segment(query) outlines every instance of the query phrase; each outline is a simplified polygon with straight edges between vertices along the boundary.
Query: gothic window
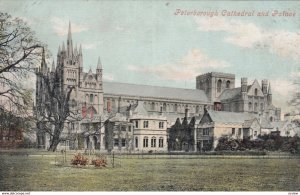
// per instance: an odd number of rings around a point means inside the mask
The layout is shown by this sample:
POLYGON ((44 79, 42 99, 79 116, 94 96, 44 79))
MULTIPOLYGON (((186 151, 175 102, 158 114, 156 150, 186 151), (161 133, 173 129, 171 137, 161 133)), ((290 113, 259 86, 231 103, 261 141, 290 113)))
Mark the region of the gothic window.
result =
POLYGON ((254 105, 254 111, 257 112, 258 110, 258 104, 256 102, 254 105))
POLYGON ((159 129, 163 129, 164 127, 164 122, 159 122, 159 129))
POLYGON ((143 147, 148 147, 148 137, 146 137, 148 136, 144 137, 143 142, 143 147))
POLYGON ((229 79, 226 83, 226 88, 230 88, 230 82, 229 79))
POLYGON ((264 109, 263 103, 261 103, 260 106, 260 110, 263 111, 264 109))
POLYGON ((209 128, 205 128, 204 130, 203 128, 202 134, 205 135, 209 135, 209 128))
POLYGON ((250 101, 248 104, 248 110, 251 111, 252 111, 252 103, 250 101))
POLYGON ((256 97, 258 95, 258 91, 256 87, 255 89, 255 92, 254 93, 256 97))
POLYGON ((90 94, 90 103, 93 103, 94 99, 93 94, 90 94))
POLYGON ((152 137, 151 140, 151 147, 156 147, 156 137, 152 137))
POLYGON ((163 106, 163 111, 165 112, 167 109, 166 103, 164 103, 163 106))
POLYGON ((221 89, 222 81, 219 79, 217 83, 217 92, 221 92, 221 89))
POLYGON ((143 123, 143 127, 145 128, 149 128, 148 127, 149 122, 148 121, 144 121, 143 123))
POLYGON ((155 103, 153 101, 151 104, 151 110, 153 110, 154 112, 155 108, 155 103))
POLYGON ((162 148, 163 146, 163 137, 160 137, 159 140, 159 147, 162 148))

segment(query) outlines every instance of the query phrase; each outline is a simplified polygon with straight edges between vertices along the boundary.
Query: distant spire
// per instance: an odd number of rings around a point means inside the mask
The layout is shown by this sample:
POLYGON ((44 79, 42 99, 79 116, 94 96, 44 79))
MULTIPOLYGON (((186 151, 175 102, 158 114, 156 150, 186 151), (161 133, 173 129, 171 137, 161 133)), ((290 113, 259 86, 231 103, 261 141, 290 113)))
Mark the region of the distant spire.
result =
POLYGON ((47 66, 45 58, 45 50, 43 46, 42 51, 42 55, 41 70, 44 72, 48 71, 47 70, 47 66))
POLYGON ((74 55, 77 56, 78 55, 77 44, 76 45, 74 51, 74 55))
POLYGON ((79 54, 80 55, 82 55, 82 47, 80 43, 79 54))
POLYGON ((54 59, 53 59, 51 72, 55 72, 55 70, 54 59))
POLYGON ((68 56, 70 56, 71 57, 73 53, 72 37, 71 30, 71 23, 69 20, 68 38, 67 41, 67 50, 68 56))
POLYGON ((100 55, 98 58, 97 69, 102 69, 102 63, 101 65, 100 55))
POLYGON ((58 50, 58 55, 60 55, 61 51, 60 44, 58 50))
POLYGON ((269 83, 268 92, 268 94, 272 94, 271 87, 271 83, 269 83))
POLYGON ((65 52, 65 45, 63 41, 62 48, 62 52, 65 52))

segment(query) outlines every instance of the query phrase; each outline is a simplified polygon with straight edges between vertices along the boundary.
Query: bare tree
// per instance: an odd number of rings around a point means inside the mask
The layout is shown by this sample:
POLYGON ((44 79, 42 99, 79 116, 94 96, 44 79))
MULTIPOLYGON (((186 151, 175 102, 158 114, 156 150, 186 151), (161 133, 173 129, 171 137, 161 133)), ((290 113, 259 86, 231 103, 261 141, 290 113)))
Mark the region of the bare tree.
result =
MULTIPOLYGON (((70 98, 71 94, 75 87, 73 86, 68 86, 66 90, 64 87, 61 78, 62 66, 57 66, 56 70, 51 76, 49 72, 46 73, 42 72, 37 72, 37 77, 41 78, 43 82, 43 86, 44 92, 40 97, 37 97, 36 108, 36 117, 38 129, 41 130, 50 135, 50 147, 47 149, 50 151, 55 151, 58 145, 61 140, 61 134, 64 129, 64 126, 67 121, 75 121, 80 120, 76 112, 70 109, 70 98)), ((42 63, 46 63, 44 54, 42 58, 42 63)))
MULTIPOLYGON (((18 112, 26 112, 30 103, 31 99, 31 95, 28 95, 28 92, 22 83, 24 83, 24 79, 28 79, 28 74, 34 70, 35 66, 39 63, 41 55, 41 49, 42 43, 37 40, 34 33, 27 25, 22 19, 16 18, 12 18, 9 14, 0 12, 0 98, 4 99, 8 101, 13 104, 17 108, 18 112)), ((0 106, 5 107, 3 102, 0 106)))

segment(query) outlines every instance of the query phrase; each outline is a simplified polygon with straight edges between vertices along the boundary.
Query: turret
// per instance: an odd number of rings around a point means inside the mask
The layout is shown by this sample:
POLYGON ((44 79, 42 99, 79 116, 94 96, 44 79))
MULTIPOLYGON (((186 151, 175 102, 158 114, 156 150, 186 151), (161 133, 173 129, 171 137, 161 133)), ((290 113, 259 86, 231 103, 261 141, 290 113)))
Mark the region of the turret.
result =
POLYGON ((54 73, 55 72, 55 68, 54 61, 53 59, 51 72, 54 73))
POLYGON ((79 58, 78 56, 79 64, 79 71, 82 72, 83 70, 83 62, 82 51, 82 47, 80 43, 79 54, 78 53, 79 58))
POLYGON ((271 85, 269 82, 269 85, 267 97, 268 105, 272 105, 272 96, 271 85))
POLYGON ((101 62, 100 57, 98 57, 98 61, 96 71, 97 76, 101 78, 102 74, 102 66, 101 62))
POLYGON ((243 93, 247 93, 247 78, 241 78, 241 92, 243 93))
POLYGON ((267 93, 268 80, 264 79, 263 81, 262 79, 262 91, 265 96, 267 93))
POLYGON ((43 74, 46 74, 47 72, 47 68, 48 70, 45 58, 45 52, 43 47, 42 51, 42 55, 41 70, 43 74))

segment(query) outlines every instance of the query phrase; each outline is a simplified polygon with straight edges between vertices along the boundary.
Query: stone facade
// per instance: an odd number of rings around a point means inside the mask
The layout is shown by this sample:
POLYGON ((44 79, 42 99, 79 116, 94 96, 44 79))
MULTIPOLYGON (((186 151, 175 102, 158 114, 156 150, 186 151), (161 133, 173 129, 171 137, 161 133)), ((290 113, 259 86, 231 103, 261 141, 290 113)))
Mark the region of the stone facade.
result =
MULTIPOLYGON (((165 150, 167 137, 166 131, 177 118, 190 117, 194 116, 199 117, 203 115, 205 109, 210 110, 235 112, 244 113, 257 113, 271 121, 275 121, 280 120, 280 109, 273 106, 272 101, 272 95, 270 83, 263 79, 261 87, 256 80, 249 86, 246 78, 242 78, 241 83, 241 87, 235 88, 235 74, 213 72, 197 76, 196 79, 196 89, 190 89, 163 87, 122 83, 108 82, 103 82, 102 77, 102 64, 99 57, 95 74, 91 69, 87 72, 83 72, 83 62, 82 49, 80 44, 79 50, 73 43, 70 24, 69 28, 66 47, 64 43, 58 48, 56 67, 54 61, 50 71, 44 59, 42 62, 41 67, 37 69, 36 97, 36 101, 45 101, 44 93, 45 87, 43 81, 39 75, 46 75, 50 77, 56 74, 60 74, 60 83, 64 91, 70 86, 74 86, 75 88, 71 95, 70 104, 73 110, 78 110, 82 120, 76 122, 66 123, 66 128, 62 134, 66 141, 64 147, 68 147, 72 149, 81 148, 100 149, 108 149, 105 145, 105 128, 101 126, 104 122, 108 115, 119 113, 123 110, 138 104, 138 102, 143 102, 143 106, 147 113, 141 118, 126 118, 127 127, 137 122, 143 125, 144 121, 150 121, 152 134, 149 129, 145 132, 143 128, 133 126, 132 136, 134 140, 130 140, 130 146, 124 144, 128 148, 132 147, 139 150, 146 150, 142 145, 146 133, 150 141, 154 136, 156 140, 155 147, 147 149, 165 150), (156 129, 157 125, 163 123, 163 128, 156 129), (162 148, 159 147, 160 139, 164 141, 162 148), (138 144, 135 144, 136 139, 138 144)), ((45 135, 39 131, 37 136, 45 138, 45 135)), ((38 129, 43 128, 38 125, 38 129)), ((115 145, 119 147, 119 142, 115 145)), ((123 147, 121 139, 121 149, 123 147)), ((151 141, 147 144, 150 145, 151 141)))

